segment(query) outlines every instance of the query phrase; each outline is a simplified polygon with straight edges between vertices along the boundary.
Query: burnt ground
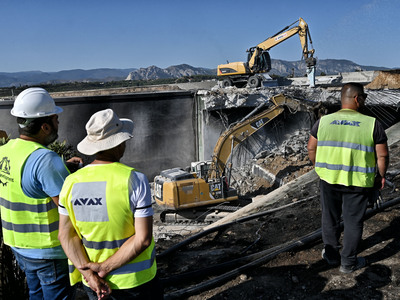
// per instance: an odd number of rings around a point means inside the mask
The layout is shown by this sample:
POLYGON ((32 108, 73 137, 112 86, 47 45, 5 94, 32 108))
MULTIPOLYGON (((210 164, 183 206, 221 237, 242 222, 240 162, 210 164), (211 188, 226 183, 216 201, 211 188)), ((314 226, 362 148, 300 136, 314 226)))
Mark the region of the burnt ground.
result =
MULTIPOLYGON (((188 299, 192 300, 209 299, 376 299, 398 299, 400 290, 400 205, 394 205, 384 209, 375 210, 365 222, 363 238, 358 254, 367 258, 368 266, 349 274, 340 273, 339 268, 329 266, 321 258, 322 243, 318 229, 320 228, 320 209, 318 195, 318 181, 298 191, 294 191, 282 205, 292 203, 292 205, 247 222, 239 223, 209 234, 167 255, 163 255, 164 251, 188 238, 188 236, 176 236, 167 240, 157 240, 158 268, 163 282, 166 299, 188 299), (251 261, 249 255, 265 251, 258 257, 259 261, 251 261), (286 251, 278 249, 283 244, 290 244, 286 251), (236 260, 231 264, 227 263, 238 258, 246 258, 246 262, 236 260), (302 238, 312 232, 316 233, 307 239, 302 238), (215 270, 210 270, 210 266, 217 266, 215 270), (229 264, 225 269, 223 263, 229 264), (274 252, 267 249, 279 250, 274 252)), ((396 174, 400 172, 400 142, 390 148, 391 158, 389 172, 396 174)), ((387 187, 381 192, 384 203, 391 203, 400 196, 398 190, 387 187)), ((400 176, 395 175, 392 180, 395 185, 400 187, 400 176)), ((282 169, 282 160, 277 159, 278 164, 282 169)), ((301 175, 301 170, 296 168, 297 176, 301 175)), ((305 166, 303 173, 309 170, 309 166, 305 166)))

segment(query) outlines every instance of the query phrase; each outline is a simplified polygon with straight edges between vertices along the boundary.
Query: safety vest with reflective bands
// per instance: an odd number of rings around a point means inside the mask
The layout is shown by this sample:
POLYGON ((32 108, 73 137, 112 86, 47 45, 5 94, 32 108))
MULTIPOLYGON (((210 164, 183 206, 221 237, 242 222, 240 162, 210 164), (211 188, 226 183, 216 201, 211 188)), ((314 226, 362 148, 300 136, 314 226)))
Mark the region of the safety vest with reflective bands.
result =
MULTIPOLYGON (((131 173, 134 169, 119 163, 89 166, 81 169, 67 177, 60 194, 60 204, 67 209, 71 222, 82 242, 90 261, 95 262, 103 262, 117 251, 125 241, 135 234, 134 219, 130 204, 128 183, 131 173)), ((106 279, 112 289, 127 289, 141 285, 153 279, 156 274, 155 247, 153 239, 151 245, 132 261, 108 274, 106 279)), ((72 285, 80 281, 87 285, 78 271, 70 262, 70 281, 72 285)))
POLYGON ((4 243, 10 246, 22 248, 35 249, 52 248, 60 245, 58 238, 58 232, 59 216, 57 207, 50 197, 39 199, 29 197, 25 195, 21 187, 21 182, 23 167, 28 157, 36 150, 45 147, 37 143, 23 140, 18 138, 11 140, 6 144, 0 147, 0 196, 2 227, 4 243))
POLYGON ((373 187, 376 169, 375 147, 373 137, 375 118, 364 115, 354 110, 348 109, 342 109, 335 113, 322 117, 319 125, 317 137, 318 141, 317 147, 315 169, 321 179, 331 184, 338 184, 347 186, 368 187, 373 187))

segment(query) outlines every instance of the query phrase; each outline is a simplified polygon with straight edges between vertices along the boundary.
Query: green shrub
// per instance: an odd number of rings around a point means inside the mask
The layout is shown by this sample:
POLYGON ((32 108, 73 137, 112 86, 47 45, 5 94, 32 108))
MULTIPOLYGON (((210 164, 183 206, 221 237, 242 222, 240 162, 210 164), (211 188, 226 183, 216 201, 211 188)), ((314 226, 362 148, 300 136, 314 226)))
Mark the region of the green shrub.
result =
POLYGON ((4 145, 5 144, 10 140, 10 136, 6 137, 1 137, 0 140, 0 146, 4 145))
POLYGON ((73 146, 69 144, 64 140, 63 142, 56 141, 49 145, 48 148, 53 151, 57 153, 64 161, 66 161, 75 156, 77 156, 76 152, 73 148, 73 146))

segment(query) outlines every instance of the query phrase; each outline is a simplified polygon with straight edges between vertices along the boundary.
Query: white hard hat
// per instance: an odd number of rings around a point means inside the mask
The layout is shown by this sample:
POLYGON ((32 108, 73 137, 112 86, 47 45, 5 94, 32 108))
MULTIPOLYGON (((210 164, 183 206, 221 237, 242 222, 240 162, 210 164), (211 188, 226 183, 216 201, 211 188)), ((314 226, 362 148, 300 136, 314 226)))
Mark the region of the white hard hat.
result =
POLYGON ((39 88, 28 88, 23 91, 19 94, 14 102, 14 105, 11 113, 13 116, 25 118, 39 118, 56 114, 60 113, 64 110, 56 105, 53 99, 45 89, 39 88))

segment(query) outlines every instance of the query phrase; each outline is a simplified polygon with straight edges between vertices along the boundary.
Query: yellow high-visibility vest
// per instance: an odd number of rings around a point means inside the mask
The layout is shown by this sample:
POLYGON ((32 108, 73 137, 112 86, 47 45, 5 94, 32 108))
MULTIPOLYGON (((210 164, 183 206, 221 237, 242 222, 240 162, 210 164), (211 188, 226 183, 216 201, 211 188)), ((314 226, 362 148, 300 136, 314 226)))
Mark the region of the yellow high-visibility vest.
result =
MULTIPOLYGON (((72 224, 81 239, 90 261, 95 262, 103 262, 117 251, 125 241, 135 234, 134 219, 130 204, 129 193, 129 180, 131 173, 134 169, 119 163, 91 166, 81 169, 67 177, 60 195, 60 202, 67 210, 72 224)), ((141 285, 153 279, 156 275, 155 246, 153 239, 151 245, 132 261, 107 275, 106 279, 112 289, 127 289, 141 285)), ((70 265, 70 280, 72 285, 79 281, 86 283, 75 268, 70 265)))
POLYGON ((21 186, 22 170, 27 159, 35 150, 46 147, 34 142, 27 141, 17 138, 0 147, 0 194, 1 214, 4 244, 14 247, 33 249, 52 248, 60 245, 58 237, 59 216, 57 206, 50 197, 40 199, 30 198, 23 193, 21 186))
POLYGON ((373 137, 375 118, 364 115, 354 110, 348 109, 342 109, 339 111, 329 115, 323 116, 320 121, 317 137, 318 141, 317 146, 315 170, 321 179, 331 184, 339 184, 347 186, 368 187, 373 187, 376 169, 375 147, 373 137))

